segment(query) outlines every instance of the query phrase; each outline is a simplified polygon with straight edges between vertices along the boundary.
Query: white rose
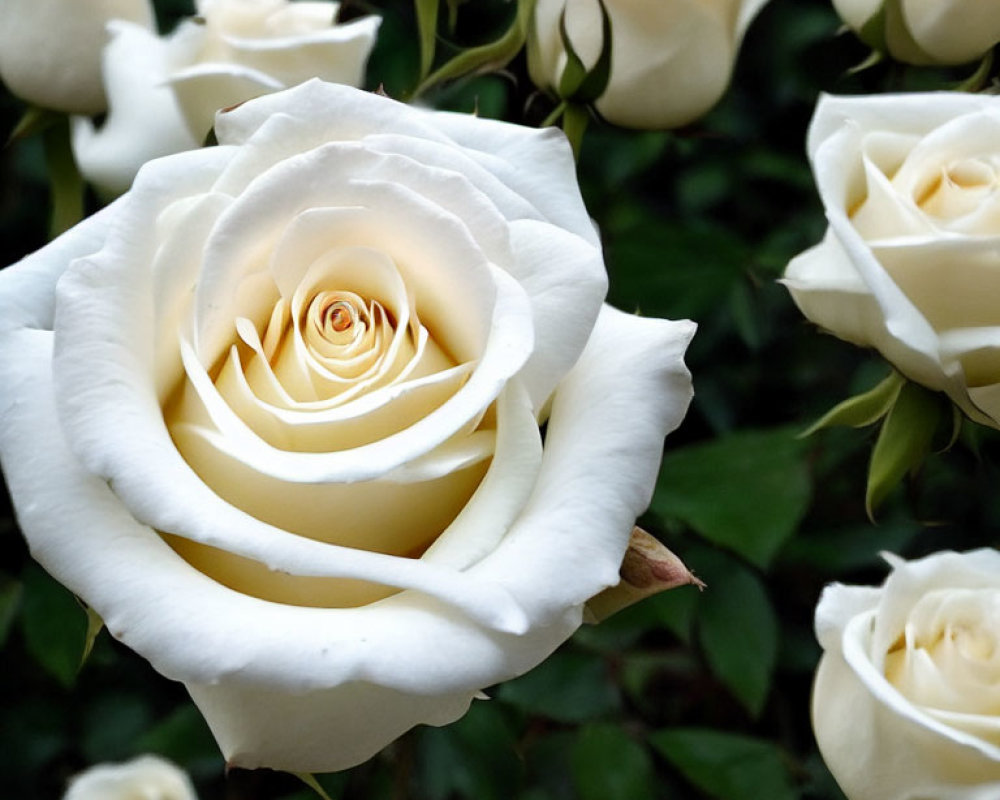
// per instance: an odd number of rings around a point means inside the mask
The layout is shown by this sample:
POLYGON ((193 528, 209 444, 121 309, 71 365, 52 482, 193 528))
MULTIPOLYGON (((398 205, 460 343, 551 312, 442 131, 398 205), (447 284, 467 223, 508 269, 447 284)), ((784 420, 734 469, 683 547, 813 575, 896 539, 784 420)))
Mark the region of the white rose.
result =
POLYGON ((1000 98, 958 92, 820 99, 808 136, 808 152, 830 227, 824 241, 790 262, 783 281, 807 318, 849 342, 876 348, 906 376, 932 389, 946 392, 973 420, 1000 427, 1000 248, 1000 98))
POLYGON ((148 0, 1 0, 0 5, 0 78, 12 93, 35 105, 72 113, 95 114, 105 110, 106 101, 101 74, 101 52, 107 40, 106 24, 113 19, 127 20, 148 31, 153 26, 153 14, 148 0))
POLYGON ((333 25, 340 4, 333 2, 290 2, 286 0, 197 0, 198 17, 185 20, 166 38, 139 26, 118 21, 110 26, 112 38, 104 54, 104 74, 110 105, 108 117, 98 129, 90 118, 74 119, 73 148, 82 173, 104 193, 113 197, 127 190, 140 166, 152 158, 199 147, 210 132, 217 110, 315 78, 358 87, 363 82, 365 66, 381 20, 376 16, 365 16, 344 24, 333 25))
POLYGON ((102 764, 90 768, 72 778, 63 800, 198 800, 194 789, 186 773, 167 760, 151 755, 145 755, 120 764, 102 764))
POLYGON ((110 633, 149 659, 160 672, 187 685, 231 764, 301 771, 329 771, 359 763, 416 723, 444 724, 461 716, 481 689, 534 667, 578 627, 585 601, 616 582, 634 520, 650 500, 665 433, 679 423, 692 393, 682 358, 693 324, 640 318, 601 305, 607 284, 599 240, 580 198, 572 156, 562 133, 419 109, 349 88, 313 81, 219 115, 219 145, 150 162, 122 199, 0 275, 0 452, 19 520, 35 558, 101 615, 110 633))
POLYGON ((822 756, 850 800, 994 800, 1000 796, 1000 552, 984 549, 961 554, 946 551, 910 563, 887 555, 893 571, 880 589, 833 584, 825 589, 816 610, 816 633, 824 652, 816 677, 813 694, 813 725, 822 756))
POLYGON ((856 31, 860 30, 884 8, 884 27, 885 45, 894 59, 913 64, 960 64, 980 58, 1000 40, 1000 16, 995 0, 833 0, 833 5, 846 24, 856 31))
MULTIPOLYGON (((711 3, 694 0, 604 0, 612 30, 610 79, 604 93, 596 102, 597 109, 609 122, 630 128, 661 129, 683 126, 705 114, 720 98, 729 84, 732 68, 746 28, 767 0, 723 0, 711 3)), ((575 52, 589 70, 596 64, 604 46, 601 9, 598 0, 537 0, 528 42, 528 63, 533 82, 545 89, 557 89, 568 60, 560 29, 560 19, 565 19, 566 32, 575 52)))

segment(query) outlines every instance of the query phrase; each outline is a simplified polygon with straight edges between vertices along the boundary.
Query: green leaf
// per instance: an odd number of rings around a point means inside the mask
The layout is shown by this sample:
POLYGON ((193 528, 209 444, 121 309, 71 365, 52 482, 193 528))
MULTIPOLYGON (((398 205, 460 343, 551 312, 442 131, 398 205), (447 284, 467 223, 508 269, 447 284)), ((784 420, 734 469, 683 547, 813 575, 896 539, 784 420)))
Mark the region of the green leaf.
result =
POLYGON ((113 691, 99 694, 89 700, 80 741, 83 752, 89 762, 115 761, 127 758, 134 753, 135 743, 152 722, 152 711, 147 697, 137 692, 113 691))
POLYGON ((506 800, 515 795, 523 772, 523 764, 519 756, 516 736, 507 723, 503 705, 490 701, 477 701, 461 720, 446 728, 431 728, 423 731, 419 741, 418 782, 428 800, 444 800, 458 795, 475 800, 506 800))
POLYGON ((577 734, 571 754, 572 773, 579 800, 652 800, 656 797, 652 758, 646 749, 628 735, 617 725, 602 723, 592 723, 581 728, 577 734))
POLYGON ((0 649, 4 645, 21 603, 23 588, 21 582, 7 575, 0 575, 0 649))
POLYGON ((208 754, 213 761, 217 758, 214 740, 205 720, 193 703, 187 702, 179 706, 167 716, 145 731, 137 741, 137 750, 158 753, 178 763, 189 767, 191 763, 203 758, 208 754))
POLYGON ((796 800, 797 795, 786 767, 784 753, 771 742, 714 730, 693 728, 674 728, 657 731, 649 737, 652 745, 695 786, 717 800, 796 800))
POLYGON ((420 43, 420 77, 422 81, 429 73, 434 60, 440 0, 414 0, 420 43))
POLYGON ((892 489, 902 480, 903 476, 919 467, 930 451, 933 439, 946 410, 941 395, 911 382, 906 382, 900 390, 897 399, 883 422, 871 456, 866 494, 866 508, 870 517, 892 489))
POLYGON ((670 453, 664 458, 651 507, 661 518, 682 520, 705 538, 734 551, 762 568, 766 568, 782 544, 795 530, 809 506, 811 485, 804 458, 804 445, 789 427, 768 430, 744 431, 670 453))
POLYGON ((799 435, 803 437, 810 435, 822 429, 837 425, 849 426, 858 428, 873 424, 886 415, 893 406, 906 379, 896 371, 892 371, 890 375, 870 390, 842 401, 799 435))
POLYGON ((699 599, 697 626, 700 641, 711 670, 735 695, 753 717, 758 716, 764 707, 770 688, 777 659, 779 638, 779 620, 760 578, 734 559, 710 550, 695 562, 709 587, 699 599))
POLYGON ((528 673, 499 687, 497 698, 530 714, 543 716, 562 722, 578 722, 600 718, 616 711, 620 705, 620 695, 602 660, 594 657, 575 653, 557 653, 528 673))
POLYGON ((80 663, 86 640, 87 621, 86 616, 76 598, 39 567, 31 565, 25 571, 22 577, 24 588, 23 606, 21 621, 28 651, 43 669, 67 688, 73 685, 80 663))
POLYGON ((744 267, 749 261, 749 252, 743 242, 721 227, 691 223, 665 224, 661 217, 640 211, 625 220, 615 220, 607 232, 608 264, 611 281, 610 297, 613 304, 629 312, 637 310, 648 316, 703 319, 726 303, 732 289, 744 279, 744 267))

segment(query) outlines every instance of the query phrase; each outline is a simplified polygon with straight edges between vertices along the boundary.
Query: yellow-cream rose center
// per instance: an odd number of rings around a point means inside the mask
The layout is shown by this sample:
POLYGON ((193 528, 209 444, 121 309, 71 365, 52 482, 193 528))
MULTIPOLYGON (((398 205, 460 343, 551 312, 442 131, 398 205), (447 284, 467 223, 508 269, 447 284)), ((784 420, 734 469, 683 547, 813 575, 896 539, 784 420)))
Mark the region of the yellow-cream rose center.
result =
POLYGON ((976 590, 962 589, 927 593, 917 604, 908 619, 903 633, 887 654, 884 668, 887 679, 909 700, 953 724, 1000 743, 1000 592, 993 590, 976 590))
POLYGON ((997 187, 997 176, 994 167, 984 159, 968 158, 949 163, 930 173, 918 184, 914 193, 914 201, 927 215, 946 223, 975 212, 997 187))
MULTIPOLYGON (((383 440, 423 419, 459 390, 468 378, 470 364, 459 364, 429 330, 423 327, 397 272, 377 254, 360 249, 344 258, 329 259, 311 268, 290 298, 274 290, 270 307, 256 308, 235 320, 232 343, 208 370, 218 396, 265 445, 291 453, 331 453, 351 450, 383 440)), ((174 441, 185 460, 214 492, 235 507, 279 529, 274 536, 297 535, 332 544, 408 557, 419 557, 456 517, 482 480, 490 461, 488 452, 476 462, 421 481, 361 480, 354 482, 297 483, 261 473, 216 446, 202 431, 216 429, 196 388, 187 377, 164 406, 164 415, 174 441)), ((294 576, 269 570, 265 565, 167 533, 166 541, 196 569, 239 592, 277 602, 324 607, 349 607, 369 603, 395 593, 394 588, 358 580, 294 576)), ((452 437, 465 437, 496 425, 490 409, 452 437)))

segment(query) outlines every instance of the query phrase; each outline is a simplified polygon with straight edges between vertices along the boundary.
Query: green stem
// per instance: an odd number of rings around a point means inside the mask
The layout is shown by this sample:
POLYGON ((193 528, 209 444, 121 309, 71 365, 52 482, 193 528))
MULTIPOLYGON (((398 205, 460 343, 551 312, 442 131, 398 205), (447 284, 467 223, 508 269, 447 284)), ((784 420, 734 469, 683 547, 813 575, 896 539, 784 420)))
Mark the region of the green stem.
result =
POLYGON ((583 137, 590 120, 590 115, 585 105, 567 104, 562 120, 564 131, 573 149, 574 156, 578 161, 582 144, 583 137))
POLYGON ((52 239, 72 227, 84 218, 83 203, 84 185, 73 156, 70 141, 69 117, 62 117, 43 132, 43 145, 48 176, 51 202, 51 212, 49 232, 52 239))

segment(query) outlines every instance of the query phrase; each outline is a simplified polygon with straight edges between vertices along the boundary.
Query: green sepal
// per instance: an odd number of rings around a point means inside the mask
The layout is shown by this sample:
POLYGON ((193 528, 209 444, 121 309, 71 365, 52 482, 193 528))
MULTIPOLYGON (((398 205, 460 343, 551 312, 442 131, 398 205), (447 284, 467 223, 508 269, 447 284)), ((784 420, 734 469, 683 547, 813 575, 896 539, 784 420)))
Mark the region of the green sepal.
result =
POLYGON ((460 5, 466 0, 447 0, 448 4, 448 29, 453 35, 457 27, 458 12, 460 5))
POLYGON ((586 68, 571 42, 566 27, 566 8, 560 17, 560 35, 567 57, 567 62, 559 81, 557 89, 559 97, 579 103, 592 103, 604 93, 610 77, 612 41, 612 28, 611 21, 603 0, 598 0, 602 16, 602 48, 597 60, 590 70, 586 68))
POLYGON ((468 75, 502 69, 520 52, 526 41, 528 27, 536 0, 519 0, 516 17, 506 32, 498 39, 493 42, 463 51, 447 62, 423 80, 414 92, 411 99, 415 98, 439 83, 468 75))
POLYGON ((972 75, 954 87, 954 90, 973 93, 979 92, 987 86, 994 63, 994 59, 993 50, 991 49, 984 55, 976 69, 972 75))
POLYGON ((291 773, 314 791, 323 800, 332 800, 330 797, 320 784, 313 774, 309 773, 291 773))
POLYGON ((877 50, 872 50, 870 54, 863 60, 857 64, 849 68, 846 72, 846 76, 852 76, 877 65, 883 61, 886 57, 884 52, 877 50))
POLYGON ((886 50, 886 19, 887 11, 883 2, 874 14, 870 16, 857 32, 858 38, 875 51, 883 54, 886 50))
POLYGON ((80 663, 80 667, 83 667, 90 655, 97 637, 103 628, 104 624, 103 620, 92 607, 87 606, 81 602, 86 614, 87 622, 87 626, 84 645, 81 656, 80 663))
POLYGON ((941 395, 912 382, 906 382, 901 388, 896 399, 882 425, 871 455, 866 493, 866 510, 870 519, 874 519, 874 511, 906 474, 915 472, 929 453, 935 434, 944 418, 946 410, 945 401, 941 395))
POLYGON ((62 113, 43 108, 32 106, 27 109, 7 138, 6 145, 8 146, 17 141, 45 131, 63 117, 62 113))
POLYGON ((866 392, 849 398, 838 404, 800 434, 797 438, 803 438, 825 428, 840 425, 858 428, 873 424, 886 415, 894 404, 906 379, 894 370, 890 375, 872 389, 866 392))
POLYGON ((425 79, 429 73, 434 60, 440 0, 414 0, 419 35, 420 53, 420 76, 421 80, 425 79))

